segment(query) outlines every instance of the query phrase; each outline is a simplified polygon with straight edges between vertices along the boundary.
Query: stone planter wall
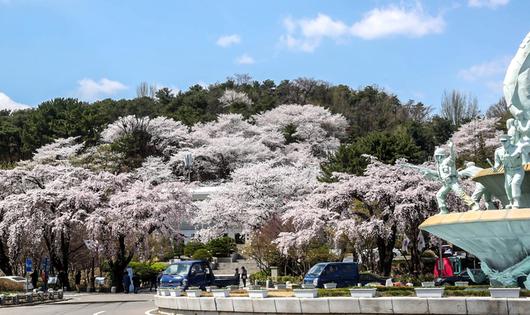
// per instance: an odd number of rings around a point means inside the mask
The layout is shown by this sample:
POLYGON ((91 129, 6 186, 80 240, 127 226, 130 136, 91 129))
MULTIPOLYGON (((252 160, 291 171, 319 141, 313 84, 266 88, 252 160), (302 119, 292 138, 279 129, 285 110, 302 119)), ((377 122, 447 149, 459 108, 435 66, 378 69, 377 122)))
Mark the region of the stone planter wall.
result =
POLYGON ((325 283, 324 286, 325 289, 333 289, 337 288, 337 284, 335 283, 325 283))
POLYGON ((188 289, 186 292, 187 296, 190 297, 200 297, 202 294, 202 290, 198 289, 200 290, 192 290, 188 289))
POLYGON ((520 295, 520 288, 489 288, 490 294, 492 298, 518 298, 520 295))
POLYGON ((316 289, 294 289, 293 292, 296 298, 316 298, 318 295, 318 290, 316 289))
POLYGON ((360 297, 366 298, 370 298, 375 296, 377 288, 363 288, 361 289, 350 289, 350 293, 351 297, 358 298, 362 298, 360 297))
POLYGON ((268 292, 265 288, 264 290, 249 290, 248 293, 249 297, 252 298, 265 298, 268 296, 268 292))
POLYGON ((440 298, 443 296, 444 288, 442 287, 425 287, 421 288, 415 288, 416 296, 422 298, 440 298))
POLYGON ((226 289, 212 289, 211 292, 212 293, 214 297, 228 297, 230 291, 226 289))
POLYGON ((396 314, 400 315, 421 314, 448 314, 465 315, 472 314, 479 315, 483 314, 518 315, 528 314, 530 307, 530 299, 523 298, 511 299, 499 299, 487 297, 457 297, 435 298, 399 297, 360 298, 343 297, 308 298, 272 298, 254 299, 246 297, 234 297, 224 298, 202 297, 198 298, 188 297, 169 297, 156 295, 154 304, 163 312, 170 314, 177 314, 190 315, 194 314, 209 315, 280 314, 365 314, 396 314))

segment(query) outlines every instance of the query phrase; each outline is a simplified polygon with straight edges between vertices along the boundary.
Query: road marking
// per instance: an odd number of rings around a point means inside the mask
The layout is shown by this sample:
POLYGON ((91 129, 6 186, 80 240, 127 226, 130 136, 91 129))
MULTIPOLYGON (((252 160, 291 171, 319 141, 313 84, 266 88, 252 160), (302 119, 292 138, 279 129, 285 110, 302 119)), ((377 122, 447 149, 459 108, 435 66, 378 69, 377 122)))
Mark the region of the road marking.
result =
POLYGON ((99 315, 107 312, 105 311, 101 311, 99 312, 93 313, 93 315, 99 315))
POLYGON ((144 314, 147 315, 155 315, 158 313, 151 313, 155 311, 155 312, 159 312, 158 311, 157 307, 156 309, 147 310, 144 314))

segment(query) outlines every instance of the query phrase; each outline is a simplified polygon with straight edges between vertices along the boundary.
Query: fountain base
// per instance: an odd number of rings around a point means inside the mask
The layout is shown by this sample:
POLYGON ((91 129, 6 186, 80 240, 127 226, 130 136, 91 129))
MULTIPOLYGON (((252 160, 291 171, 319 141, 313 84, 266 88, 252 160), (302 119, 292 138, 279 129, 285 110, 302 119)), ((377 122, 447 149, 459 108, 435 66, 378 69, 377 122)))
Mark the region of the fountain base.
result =
POLYGON ((518 278, 525 276, 525 286, 530 289, 530 281, 526 279, 530 273, 530 208, 520 209, 477 211, 471 211, 459 213, 441 214, 430 217, 420 225, 420 229, 424 230, 453 244, 474 255, 481 260, 481 268, 490 279, 493 285, 513 286, 517 284, 518 278))

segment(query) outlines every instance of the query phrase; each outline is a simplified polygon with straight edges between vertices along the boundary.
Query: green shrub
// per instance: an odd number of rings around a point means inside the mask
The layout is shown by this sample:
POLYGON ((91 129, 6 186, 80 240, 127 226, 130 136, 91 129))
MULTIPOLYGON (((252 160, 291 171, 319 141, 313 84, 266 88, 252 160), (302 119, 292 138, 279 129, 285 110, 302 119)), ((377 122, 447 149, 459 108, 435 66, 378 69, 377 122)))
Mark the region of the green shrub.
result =
POLYGON ((202 243, 199 241, 189 241, 184 247, 184 255, 189 256, 187 257, 192 257, 192 256, 197 250, 202 249, 206 249, 206 245, 202 243))
POLYGON ((212 256, 208 250, 203 248, 200 248, 193 253, 192 258, 198 260, 205 260, 210 261, 212 257, 212 256))
POLYGON ((343 288, 340 288, 336 289, 318 289, 318 296, 321 297, 329 297, 346 296, 350 296, 350 294, 349 289, 343 288))
POLYGON ((257 280, 260 281, 265 281, 270 278, 269 274, 265 271, 259 271, 255 273, 252 273, 249 277, 250 282, 253 283, 257 280))
POLYGON ((164 262, 156 262, 151 264, 151 269, 157 273, 157 274, 161 272, 167 268, 168 266, 168 264, 164 262))
POLYGON ((490 296, 490 294, 488 290, 446 290, 448 291, 444 291, 444 295, 449 296, 490 296))
POLYGON ((311 248, 306 252, 305 261, 311 266, 315 265, 316 263, 325 262, 337 261, 338 260, 337 256, 330 252, 330 249, 328 245, 319 245, 311 248))
POLYGON ((390 296, 415 296, 415 291, 413 290, 389 290, 380 292, 378 288, 377 292, 379 293, 376 295, 384 297, 390 296))
POLYGON ((225 237, 220 237, 215 239, 211 239, 206 245, 206 247, 213 256, 220 257, 228 257, 231 253, 236 251, 236 245, 235 240, 227 236, 223 236, 225 237))
POLYGON ((141 281, 147 282, 151 280, 152 278, 156 276, 162 271, 166 269, 168 264, 161 262, 156 262, 152 263, 146 262, 132 261, 128 264, 133 270, 134 274, 135 274, 139 277, 141 281))
POLYGON ((395 291, 413 291, 415 290, 411 287, 397 287, 391 286, 393 287, 387 287, 381 286, 376 288, 378 292, 395 291))

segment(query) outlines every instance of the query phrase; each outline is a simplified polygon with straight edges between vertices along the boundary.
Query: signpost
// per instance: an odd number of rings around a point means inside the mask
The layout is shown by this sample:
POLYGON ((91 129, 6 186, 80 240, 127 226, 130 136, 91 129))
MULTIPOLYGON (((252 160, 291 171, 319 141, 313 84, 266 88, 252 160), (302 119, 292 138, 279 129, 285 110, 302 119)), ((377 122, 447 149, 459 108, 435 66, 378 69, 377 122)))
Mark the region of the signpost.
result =
POLYGON ((29 272, 30 274, 33 270, 32 265, 33 267, 33 263, 31 258, 26 258, 25 263, 26 281, 26 292, 27 292, 29 288, 29 283, 28 278, 29 272))
POLYGON ((33 267, 32 269, 33 263, 31 258, 26 258, 25 263, 25 267, 26 273, 29 273, 33 271, 33 267))

